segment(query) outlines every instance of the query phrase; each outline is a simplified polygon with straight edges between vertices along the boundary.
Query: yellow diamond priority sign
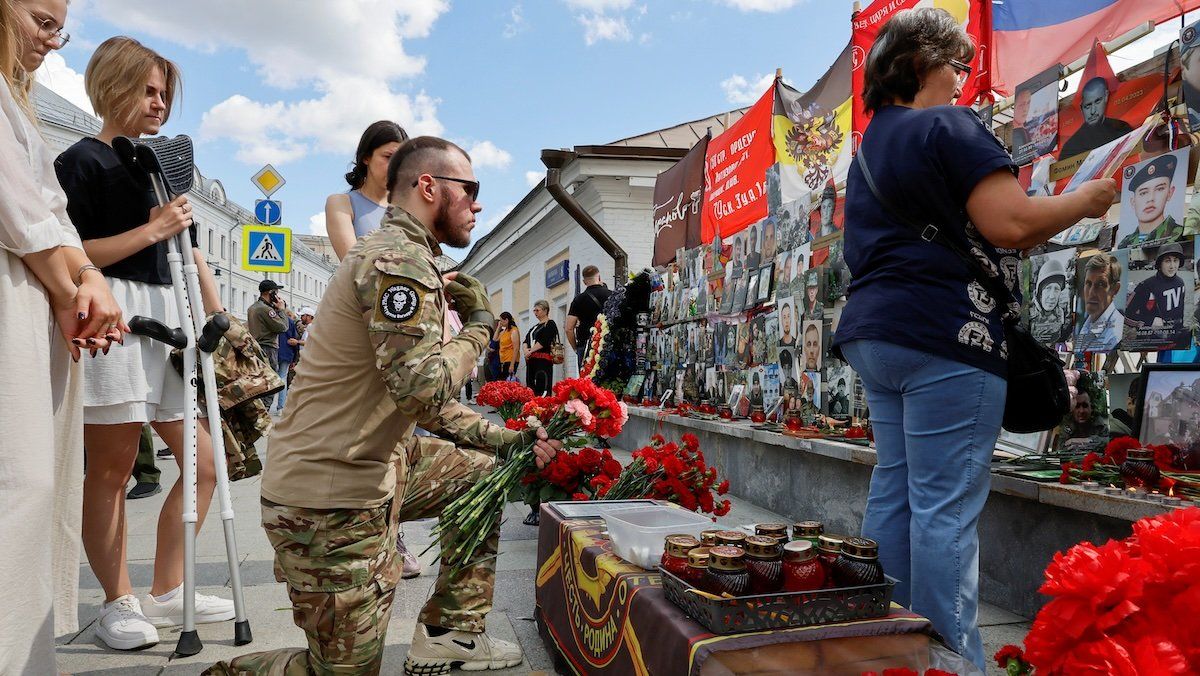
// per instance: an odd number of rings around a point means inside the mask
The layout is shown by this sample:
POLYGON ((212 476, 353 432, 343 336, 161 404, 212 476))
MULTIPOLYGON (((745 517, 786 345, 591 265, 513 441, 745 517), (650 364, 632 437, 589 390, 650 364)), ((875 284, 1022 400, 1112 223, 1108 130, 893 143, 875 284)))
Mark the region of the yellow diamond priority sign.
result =
POLYGON ((282 176, 271 164, 268 164, 251 177, 252 182, 268 198, 286 183, 285 179, 282 176))

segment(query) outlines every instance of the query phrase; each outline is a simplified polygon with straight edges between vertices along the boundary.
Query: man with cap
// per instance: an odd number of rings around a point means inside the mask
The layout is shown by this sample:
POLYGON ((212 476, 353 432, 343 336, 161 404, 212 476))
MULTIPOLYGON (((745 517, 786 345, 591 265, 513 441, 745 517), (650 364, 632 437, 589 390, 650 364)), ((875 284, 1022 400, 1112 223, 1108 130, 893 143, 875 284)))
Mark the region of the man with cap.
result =
POLYGON ((827 183, 822 193, 819 204, 820 224, 818 237, 822 237, 836 233, 838 230, 834 218, 836 207, 836 188, 831 178, 827 183))
POLYGON ((1089 257, 1084 267, 1084 277, 1081 294, 1085 313, 1085 318, 1075 342, 1075 352, 1106 352, 1115 349, 1121 339, 1124 317, 1116 307, 1115 299, 1121 287, 1121 265, 1119 260, 1110 254, 1102 252, 1089 257))
POLYGON ((1109 83, 1104 76, 1096 76, 1085 82, 1079 93, 1081 111, 1083 116, 1083 124, 1063 145, 1061 155, 1064 159, 1087 152, 1104 145, 1134 130, 1130 124, 1120 119, 1107 117, 1106 112, 1110 96, 1109 83))
POLYGON ((829 414, 832 416, 848 416, 850 413, 850 405, 848 396, 846 391, 847 383, 845 377, 839 377, 836 386, 836 391, 831 397, 829 408, 829 414))
MULTIPOLYGON (((1184 260, 1182 247, 1177 242, 1160 246, 1155 259, 1156 274, 1140 283, 1133 291, 1126 308, 1126 324, 1133 327, 1160 329, 1154 333, 1185 347, 1188 342, 1188 334, 1184 322, 1184 312, 1186 301, 1186 285, 1177 275, 1184 260)), ((1167 345, 1163 349, 1172 349, 1167 345)))
POLYGON ((260 296, 247 310, 247 328, 267 355, 273 369, 278 371, 278 335, 287 332, 288 324, 284 314, 284 300, 278 296, 277 291, 284 288, 271 279, 264 279, 259 285, 260 296))
POLYGON ((822 300, 819 299, 821 269, 814 268, 807 271, 805 275, 806 280, 804 302, 804 318, 811 320, 818 320, 822 319, 824 310, 822 300))
POLYGON ((1034 289, 1033 298, 1030 304, 1030 324, 1032 336, 1043 344, 1050 345, 1065 341, 1067 305, 1062 295, 1066 284, 1066 271, 1063 262, 1050 257, 1040 268, 1034 289))
POLYGON ((1138 224, 1136 230, 1122 238, 1118 248, 1126 248, 1157 240, 1181 238, 1184 228, 1165 211, 1176 190, 1173 180, 1178 159, 1172 155, 1162 155, 1148 162, 1129 179, 1125 189, 1131 193, 1130 201, 1138 224))

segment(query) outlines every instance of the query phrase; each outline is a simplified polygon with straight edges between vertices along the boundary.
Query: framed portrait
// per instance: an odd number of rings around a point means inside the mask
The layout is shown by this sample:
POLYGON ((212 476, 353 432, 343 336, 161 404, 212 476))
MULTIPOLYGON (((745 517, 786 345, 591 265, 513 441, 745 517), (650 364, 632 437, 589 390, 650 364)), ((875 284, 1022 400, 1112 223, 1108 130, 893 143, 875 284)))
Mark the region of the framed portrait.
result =
POLYGON ((749 268, 747 270, 747 281, 744 305, 739 310, 744 311, 751 310, 759 305, 757 287, 758 289, 759 277, 757 270, 749 268))
POLYGON ((803 351, 803 370, 819 372, 822 368, 824 353, 823 320, 805 320, 803 324, 801 336, 803 351))
POLYGON ((1179 243, 1171 242, 1155 247, 1146 247, 1129 250, 1124 329, 1121 348, 1128 351, 1183 350, 1190 349, 1192 342, 1192 328, 1195 322, 1196 276, 1193 240, 1179 243))
POLYGON ((1185 194, 1187 186, 1188 159, 1190 148, 1185 147, 1126 167, 1123 171, 1119 225, 1116 233, 1118 248, 1122 248, 1173 241, 1182 237, 1185 214, 1185 194))
MULTIPOLYGON (((1072 297, 1074 289, 1074 261, 1076 253, 1073 248, 1056 252, 1031 256, 1029 260, 1030 273, 1024 295, 1029 299, 1028 306, 1030 332, 1036 340, 1045 345, 1054 345, 1065 342, 1073 333, 1074 323, 1074 309, 1072 297)), ((981 312, 990 312, 996 301, 989 295, 975 293, 979 284, 973 281, 969 287, 972 301, 981 312)))
POLYGON ((756 304, 761 305, 771 301, 773 295, 774 261, 765 264, 759 268, 757 290, 756 304))
POLYGON ((1172 444, 1185 449, 1200 443, 1200 364, 1146 364, 1142 375, 1141 404, 1138 438, 1143 444, 1172 444))
POLYGON ((1129 251, 1125 250, 1110 252, 1098 252, 1076 260, 1076 325, 1073 345, 1075 352, 1109 352, 1117 348, 1121 340, 1124 326, 1125 295, 1122 291, 1128 286, 1127 269, 1129 251))
POLYGON ((1039 156, 1053 151, 1058 142, 1058 84, 1063 70, 1061 64, 1056 64, 1015 87, 1012 129, 1012 153, 1015 164, 1024 164, 1039 156))

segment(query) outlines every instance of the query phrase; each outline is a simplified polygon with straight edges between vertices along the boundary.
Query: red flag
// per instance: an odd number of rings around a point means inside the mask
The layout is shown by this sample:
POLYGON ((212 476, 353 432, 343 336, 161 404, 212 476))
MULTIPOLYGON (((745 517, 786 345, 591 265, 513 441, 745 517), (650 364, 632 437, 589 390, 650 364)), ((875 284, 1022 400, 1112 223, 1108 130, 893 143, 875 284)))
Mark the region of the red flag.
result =
POLYGON ((1082 100, 1081 92, 1083 87, 1094 78, 1100 77, 1105 79, 1109 92, 1115 92, 1119 86, 1118 79, 1108 60, 1107 53, 1102 43, 1097 38, 1093 44, 1092 49, 1082 73, 1074 104, 1079 105, 1082 100))
POLYGON ((756 103, 735 123, 724 132, 710 141, 707 148, 704 171, 705 175, 704 207, 701 224, 702 243, 710 243, 718 230, 723 238, 737 233, 767 216, 766 171, 775 161, 775 149, 772 141, 771 126, 776 86, 772 84, 756 103))
MULTIPOLYGON (((900 11, 915 8, 922 0, 876 0, 871 5, 852 17, 852 57, 853 119, 852 126, 857 144, 869 123, 869 117, 863 109, 862 102, 866 58, 879 32, 887 22, 900 11)), ((979 97, 991 91, 991 11, 992 0, 969 0, 963 3, 964 9, 950 13, 962 24, 975 48, 975 55, 969 64, 972 69, 971 75, 964 84, 962 96, 957 103, 964 105, 974 104, 979 97)))

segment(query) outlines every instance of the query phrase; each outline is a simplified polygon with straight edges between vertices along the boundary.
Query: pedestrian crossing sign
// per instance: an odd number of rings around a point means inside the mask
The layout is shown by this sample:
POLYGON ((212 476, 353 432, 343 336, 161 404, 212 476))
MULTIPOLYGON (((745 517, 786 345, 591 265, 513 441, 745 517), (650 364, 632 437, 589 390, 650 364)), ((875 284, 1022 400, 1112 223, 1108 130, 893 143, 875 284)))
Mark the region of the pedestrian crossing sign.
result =
POLYGON ((290 228, 245 224, 242 228, 242 255, 241 268, 250 271, 290 273, 291 263, 291 251, 292 233, 290 228))

